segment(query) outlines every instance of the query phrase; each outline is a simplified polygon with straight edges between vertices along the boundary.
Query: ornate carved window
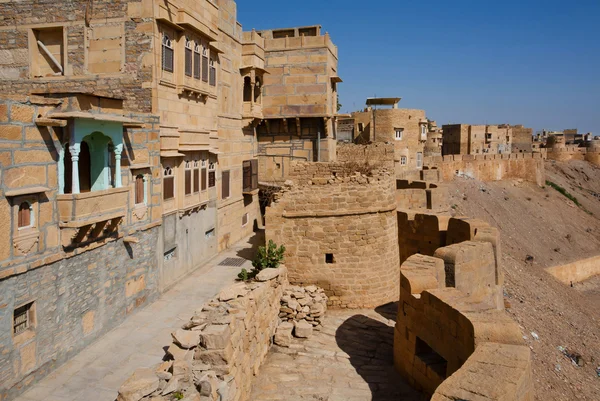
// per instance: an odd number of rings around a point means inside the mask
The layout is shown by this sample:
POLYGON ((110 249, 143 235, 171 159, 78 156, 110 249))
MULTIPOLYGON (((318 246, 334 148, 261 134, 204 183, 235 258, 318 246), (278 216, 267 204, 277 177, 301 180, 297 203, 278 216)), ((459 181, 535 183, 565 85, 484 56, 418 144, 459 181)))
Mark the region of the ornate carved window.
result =
POLYGON ((193 43, 190 39, 186 37, 185 40, 185 75, 190 77, 192 76, 193 64, 193 43))
POLYGON ((204 82, 208 82, 209 78, 209 65, 208 50, 205 45, 204 47, 203 45, 202 56, 202 79, 204 82))
POLYGON ((174 61, 174 53, 173 44, 171 38, 164 32, 162 40, 162 69, 169 72, 173 72, 174 68, 173 69, 174 61))
POLYGON ((145 180, 143 175, 142 174, 138 174, 135 178, 135 204, 137 205, 146 203, 145 202, 145 180))
POLYGON ((211 58, 210 63, 210 75, 209 84, 212 86, 216 86, 216 68, 214 59, 211 58))
POLYGON ((185 161, 185 195, 191 195, 192 191, 192 162, 190 161, 185 161))
POLYGON ((174 199, 175 185, 174 176, 171 167, 166 167, 163 171, 163 200, 174 199))
POLYGON ((194 48, 193 61, 193 76, 196 80, 201 78, 201 47, 199 43, 196 43, 194 48))

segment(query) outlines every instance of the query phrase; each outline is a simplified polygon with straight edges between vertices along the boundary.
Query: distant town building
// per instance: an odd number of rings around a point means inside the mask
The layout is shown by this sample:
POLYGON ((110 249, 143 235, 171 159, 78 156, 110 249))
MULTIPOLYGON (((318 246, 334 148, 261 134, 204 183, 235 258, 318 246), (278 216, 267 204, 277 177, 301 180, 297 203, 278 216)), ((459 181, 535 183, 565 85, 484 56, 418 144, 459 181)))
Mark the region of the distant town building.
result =
POLYGON ((396 175, 411 170, 417 170, 423 168, 424 147, 428 137, 428 121, 424 110, 397 108, 401 98, 369 98, 366 102, 367 108, 363 111, 351 113, 354 120, 355 143, 384 142, 393 143, 396 175))
POLYGON ((532 152, 531 144, 533 140, 532 134, 532 130, 521 125, 512 126, 507 124, 499 125, 479 125, 457 124, 443 125, 443 155, 462 154, 469 155, 484 154, 505 154, 527 152, 532 152))

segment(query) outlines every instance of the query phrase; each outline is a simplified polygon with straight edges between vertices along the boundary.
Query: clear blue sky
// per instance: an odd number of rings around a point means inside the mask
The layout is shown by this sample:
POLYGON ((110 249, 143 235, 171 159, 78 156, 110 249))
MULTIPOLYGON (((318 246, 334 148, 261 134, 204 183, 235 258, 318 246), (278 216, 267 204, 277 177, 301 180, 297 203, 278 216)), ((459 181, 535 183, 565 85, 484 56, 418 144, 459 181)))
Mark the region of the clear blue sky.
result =
POLYGON ((339 49, 339 74, 345 82, 338 85, 343 113, 363 108, 367 96, 402 97, 400 107, 425 109, 429 118, 437 120, 439 125, 447 123, 496 124, 500 123, 523 124, 538 130, 544 128, 558 130, 573 128, 600 135, 600 0, 509 0, 501 1, 479 0, 388 0, 368 1, 316 0, 291 1, 281 0, 238 0, 238 18, 245 30, 277 28, 319 24, 328 32, 339 49))

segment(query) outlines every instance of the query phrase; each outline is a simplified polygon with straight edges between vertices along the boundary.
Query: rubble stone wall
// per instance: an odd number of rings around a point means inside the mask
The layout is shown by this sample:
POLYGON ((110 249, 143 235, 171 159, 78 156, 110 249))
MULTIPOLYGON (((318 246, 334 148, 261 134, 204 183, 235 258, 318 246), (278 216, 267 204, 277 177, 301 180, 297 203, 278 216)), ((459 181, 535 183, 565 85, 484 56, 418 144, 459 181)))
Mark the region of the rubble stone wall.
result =
POLYGON ((448 204, 448 189, 442 184, 433 183, 424 181, 414 181, 402 179, 396 180, 396 200, 398 208, 403 209, 415 210, 422 209, 430 209, 437 210, 446 208, 448 204))
POLYGON ((370 165, 381 165, 392 169, 394 165, 394 147, 392 144, 382 143, 375 143, 368 145, 362 145, 346 143, 337 143, 337 162, 367 163, 370 165))
POLYGON ((540 153, 520 153, 518 154, 462 155, 454 155, 431 157, 424 158, 424 165, 430 168, 437 168, 440 172, 440 178, 446 181, 450 181, 457 175, 461 175, 484 181, 496 181, 508 179, 521 179, 535 183, 541 186, 545 184, 544 156, 540 153))
POLYGON ((25 389, 73 357, 79 352, 122 322, 130 313, 153 302, 159 295, 159 277, 156 256, 156 246, 159 228, 154 228, 136 233, 139 242, 135 244, 125 244, 122 239, 108 243, 102 247, 20 274, 14 275, 0 281, 0 400, 15 399, 25 389), (13 309, 32 302, 35 317, 31 329, 13 336, 13 309))
POLYGON ((397 300, 399 288, 399 268, 395 194, 395 181, 392 173, 386 171, 370 177, 360 174, 347 174, 343 163, 309 163, 293 162, 293 180, 287 183, 266 212, 266 238, 286 246, 286 265, 289 270, 290 282, 297 285, 317 285, 325 289, 330 306, 355 308, 377 306, 397 300))
POLYGON ((280 303, 284 289, 287 285, 287 271, 284 266, 277 269, 266 269, 257 276, 258 282, 238 283, 223 290, 217 297, 200 308, 190 320, 172 334, 174 342, 167 348, 168 360, 152 369, 139 369, 120 387, 118 401, 161 400, 170 400, 174 393, 179 392, 187 399, 196 399, 216 401, 247 401, 250 394, 252 379, 256 375, 270 348, 275 331, 279 323, 280 303))

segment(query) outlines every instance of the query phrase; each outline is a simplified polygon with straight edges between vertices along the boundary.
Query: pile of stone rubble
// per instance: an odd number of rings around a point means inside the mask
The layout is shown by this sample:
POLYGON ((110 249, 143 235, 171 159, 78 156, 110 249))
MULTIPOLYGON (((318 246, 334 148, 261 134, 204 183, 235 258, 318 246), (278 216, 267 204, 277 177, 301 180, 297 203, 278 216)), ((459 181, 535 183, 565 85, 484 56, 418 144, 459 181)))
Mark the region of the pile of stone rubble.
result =
POLYGON ((279 316, 282 322, 277 329, 275 337, 275 344, 282 346, 290 346, 292 335, 301 338, 309 338, 312 334, 313 330, 320 330, 327 306, 327 298, 323 289, 313 285, 305 287, 293 286, 285 287, 281 301, 281 306, 279 316))

